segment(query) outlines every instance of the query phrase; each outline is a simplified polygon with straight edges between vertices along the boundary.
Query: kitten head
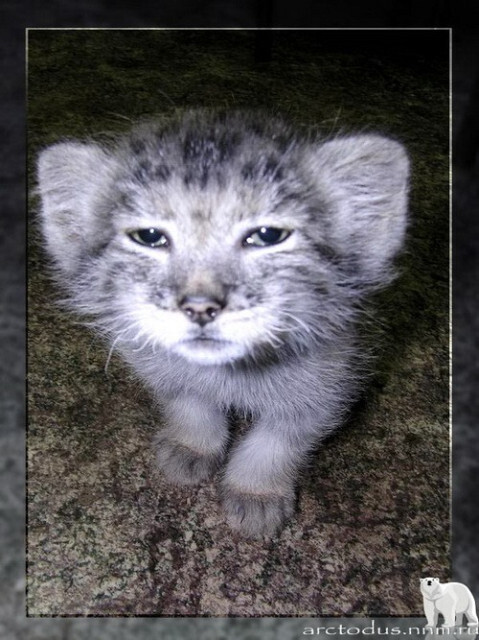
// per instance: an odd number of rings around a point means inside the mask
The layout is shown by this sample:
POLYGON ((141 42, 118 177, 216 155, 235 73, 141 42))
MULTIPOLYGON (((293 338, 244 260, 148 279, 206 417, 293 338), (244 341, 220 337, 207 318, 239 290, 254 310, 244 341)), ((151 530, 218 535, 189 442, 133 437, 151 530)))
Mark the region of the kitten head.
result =
POLYGON ((56 144, 42 152, 37 166, 43 229, 47 247, 76 308, 92 315, 117 340, 143 348, 152 345, 201 364, 219 364, 245 358, 306 349, 313 343, 335 339, 352 317, 363 294, 389 280, 391 260, 402 245, 406 223, 408 160, 401 144, 377 135, 357 135, 325 141, 299 138, 283 122, 251 114, 223 114, 193 111, 167 122, 141 126, 112 146, 73 142, 56 144))

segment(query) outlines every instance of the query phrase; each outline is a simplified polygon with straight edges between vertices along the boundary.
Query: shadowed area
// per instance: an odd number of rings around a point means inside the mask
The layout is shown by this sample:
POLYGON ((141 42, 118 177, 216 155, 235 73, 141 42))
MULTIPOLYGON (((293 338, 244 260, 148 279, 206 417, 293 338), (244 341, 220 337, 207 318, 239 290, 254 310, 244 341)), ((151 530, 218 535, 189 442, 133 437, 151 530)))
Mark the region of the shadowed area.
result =
MULTIPOLYGON (((31 171, 37 150, 57 140, 126 130, 134 119, 169 112, 174 106, 273 107, 299 124, 317 124, 328 134, 340 131, 379 131, 402 140, 410 152, 413 170, 409 237, 396 283, 374 299, 375 316, 381 334, 374 376, 344 428, 320 447, 301 482, 296 515, 277 539, 265 542, 242 539, 227 528, 218 502, 215 482, 195 488, 173 489, 155 471, 151 440, 163 417, 115 354, 104 372, 109 348, 54 303, 60 294, 49 280, 47 262, 34 232, 30 249, 29 282, 28 610, 30 615, 279 616, 422 615, 419 577, 439 574, 443 582, 449 578, 448 194, 448 32, 376 34, 364 32, 364 50, 358 33, 352 45, 342 33, 274 32, 269 62, 254 62, 255 32, 95 31, 36 31, 29 36, 29 132, 31 171)), ((33 217, 38 203, 32 198, 33 217)))

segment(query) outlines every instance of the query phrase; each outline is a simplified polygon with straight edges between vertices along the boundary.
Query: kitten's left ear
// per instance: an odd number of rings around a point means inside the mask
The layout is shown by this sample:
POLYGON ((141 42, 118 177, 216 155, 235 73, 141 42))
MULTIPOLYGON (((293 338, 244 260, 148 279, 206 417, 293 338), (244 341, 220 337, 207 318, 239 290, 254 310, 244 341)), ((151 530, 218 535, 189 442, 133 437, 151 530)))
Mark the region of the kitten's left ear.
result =
POLYGON ((342 255, 354 255, 359 267, 368 278, 380 282, 382 273, 386 272, 388 264, 403 244, 406 226, 407 203, 409 172, 409 160, 402 144, 380 135, 366 134, 333 139, 313 149, 308 159, 308 168, 327 205, 326 220, 328 238, 336 250, 342 255))
POLYGON ((61 272, 68 278, 74 274, 78 266, 80 256, 92 251, 92 247, 102 243, 105 232, 100 219, 101 200, 105 198, 117 167, 113 156, 97 144, 74 142, 59 142, 45 149, 40 153, 37 164, 38 192, 41 198, 41 206, 40 213, 43 233, 47 248, 61 272))

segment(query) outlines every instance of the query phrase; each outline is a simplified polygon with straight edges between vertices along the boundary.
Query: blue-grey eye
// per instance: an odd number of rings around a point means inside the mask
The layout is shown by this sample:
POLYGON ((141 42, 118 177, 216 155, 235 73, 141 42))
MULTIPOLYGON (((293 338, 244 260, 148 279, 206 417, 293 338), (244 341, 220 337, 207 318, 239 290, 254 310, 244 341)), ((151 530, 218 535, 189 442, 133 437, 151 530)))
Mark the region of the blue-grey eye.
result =
POLYGON ((170 243, 168 237, 160 230, 156 228, 147 228, 143 229, 139 229, 129 232, 128 234, 131 239, 139 244, 153 248, 168 247, 170 243))
POLYGON ((243 240, 243 246, 251 246, 262 247, 275 245, 280 243, 287 239, 292 233, 290 230, 273 227, 261 227, 250 232, 243 240))

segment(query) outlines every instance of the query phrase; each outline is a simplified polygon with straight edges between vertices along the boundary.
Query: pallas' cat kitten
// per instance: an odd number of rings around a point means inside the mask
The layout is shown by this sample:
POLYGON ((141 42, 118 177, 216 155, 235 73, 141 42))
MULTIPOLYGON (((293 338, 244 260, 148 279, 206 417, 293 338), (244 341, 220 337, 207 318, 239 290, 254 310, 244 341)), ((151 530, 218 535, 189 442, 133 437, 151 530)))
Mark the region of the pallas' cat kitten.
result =
POLYGON ((324 140, 312 133, 300 135, 280 120, 255 113, 213 112, 198 110, 135 127, 130 134, 110 143, 60 142, 39 154, 38 178, 45 243, 74 309, 89 316, 138 374, 161 405, 166 422, 156 439, 158 465, 168 480, 181 485, 204 482, 224 463, 219 489, 229 525, 249 536, 273 535, 294 511, 296 477, 319 441, 339 425, 358 388, 359 352, 354 328, 365 296, 391 279, 391 261, 403 243, 406 222, 408 160, 402 144, 379 135, 359 134, 324 140), (231 445, 226 411, 232 407, 252 418, 247 433, 231 445))

